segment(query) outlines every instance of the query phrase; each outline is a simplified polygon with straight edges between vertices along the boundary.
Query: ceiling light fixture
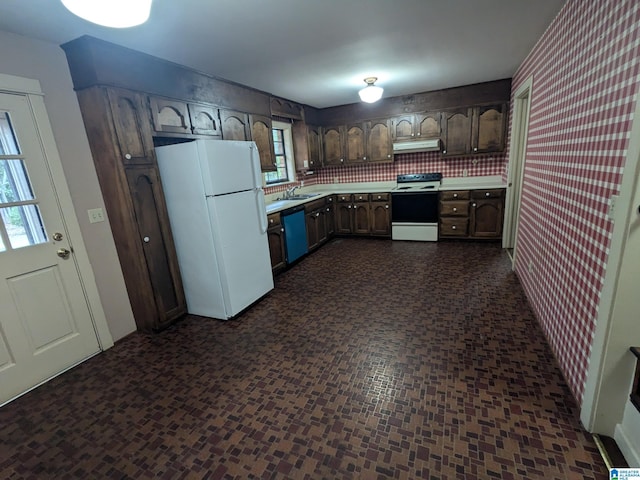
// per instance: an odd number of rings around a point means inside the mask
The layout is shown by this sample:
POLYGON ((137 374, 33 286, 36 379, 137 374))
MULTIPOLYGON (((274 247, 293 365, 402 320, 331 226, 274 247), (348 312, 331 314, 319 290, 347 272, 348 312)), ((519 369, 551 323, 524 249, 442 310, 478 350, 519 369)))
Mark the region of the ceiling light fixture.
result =
POLYGON ((136 26, 146 22, 149 17, 152 0, 61 0, 62 4, 70 11, 79 17, 96 24, 108 27, 117 28, 126 28, 136 26))
POLYGON ((379 100, 382 96, 383 92, 383 88, 373 85, 377 81, 377 77, 368 77, 364 79, 367 86, 359 91, 359 95, 362 101, 368 103, 373 103, 379 100))

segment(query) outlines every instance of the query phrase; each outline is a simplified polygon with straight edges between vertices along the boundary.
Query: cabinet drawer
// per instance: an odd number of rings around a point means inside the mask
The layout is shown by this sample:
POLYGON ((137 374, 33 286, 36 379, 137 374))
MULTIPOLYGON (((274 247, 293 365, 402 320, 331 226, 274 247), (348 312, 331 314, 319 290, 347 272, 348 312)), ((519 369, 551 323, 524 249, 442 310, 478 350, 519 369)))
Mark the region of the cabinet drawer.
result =
POLYGON ((276 213, 268 215, 267 220, 267 221, 269 228, 272 227, 276 226, 281 225, 280 213, 276 213))
POLYGON ((381 202, 388 202, 390 199, 390 194, 388 193, 376 193, 370 195, 371 199, 371 201, 376 202, 380 201, 381 202))
POLYGON ((325 205, 325 198, 324 198, 312 201, 305 204, 305 211, 308 212, 323 208, 325 205))
POLYGON ((440 226, 439 230, 440 236, 445 236, 466 237, 468 233, 468 218, 445 217, 440 219, 440 226))
POLYGON ((464 217, 468 216, 469 212, 469 202, 465 200, 458 200, 454 201, 448 201, 440 202, 440 216, 459 216, 464 217))
POLYGON ((455 191, 451 190, 451 191, 440 191, 440 197, 442 201, 453 200, 467 200, 470 198, 468 190, 459 191, 455 191))
POLYGON ((480 199, 491 198, 501 198, 504 193, 504 189, 490 189, 486 190, 475 190, 471 191, 471 198, 476 200, 480 199))
POLYGON ((369 200, 369 194, 353 194, 353 201, 356 202, 368 202, 369 200))
POLYGON ((352 198, 351 194, 338 194, 336 197, 337 202, 340 203, 350 203, 352 202, 352 198))

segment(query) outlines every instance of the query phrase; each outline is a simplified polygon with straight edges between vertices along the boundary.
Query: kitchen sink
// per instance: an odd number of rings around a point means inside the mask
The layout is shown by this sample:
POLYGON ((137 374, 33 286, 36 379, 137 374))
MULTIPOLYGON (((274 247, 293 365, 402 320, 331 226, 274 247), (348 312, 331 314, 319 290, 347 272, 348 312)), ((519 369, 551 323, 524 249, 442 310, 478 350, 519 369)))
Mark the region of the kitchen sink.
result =
POLYGON ((290 200, 297 200, 308 199, 316 196, 320 194, 318 193, 314 193, 312 194, 299 194, 290 196, 287 198, 285 199, 290 200))

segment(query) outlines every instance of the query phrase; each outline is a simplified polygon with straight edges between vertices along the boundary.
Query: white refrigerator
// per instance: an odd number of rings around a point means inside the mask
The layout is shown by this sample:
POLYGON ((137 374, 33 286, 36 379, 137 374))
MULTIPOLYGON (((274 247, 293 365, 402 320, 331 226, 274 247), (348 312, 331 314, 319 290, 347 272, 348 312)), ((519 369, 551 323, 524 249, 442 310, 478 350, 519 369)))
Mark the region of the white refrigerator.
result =
POLYGON ((274 288, 267 234, 267 219, 258 150, 254 142, 211 140, 196 140, 186 143, 157 147, 156 154, 166 201, 189 313, 224 320, 232 318, 274 288))

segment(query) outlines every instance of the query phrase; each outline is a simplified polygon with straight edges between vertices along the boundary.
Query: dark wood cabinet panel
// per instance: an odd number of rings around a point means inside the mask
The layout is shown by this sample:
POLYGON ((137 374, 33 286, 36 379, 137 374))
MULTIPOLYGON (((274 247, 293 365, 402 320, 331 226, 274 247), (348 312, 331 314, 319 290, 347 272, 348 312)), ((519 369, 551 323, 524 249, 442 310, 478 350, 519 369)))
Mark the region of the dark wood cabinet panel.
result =
POLYGON ((362 163, 367 160, 365 149, 365 129, 363 124, 358 124, 354 125, 346 125, 346 163, 353 164, 362 163))
POLYGON ((391 135, 391 121, 388 119, 378 119, 367 122, 367 134, 366 143, 367 151, 366 156, 368 162, 381 163, 393 161, 393 147, 391 135))
POLYGON ((353 229, 352 225, 353 225, 352 205, 349 201, 349 203, 337 203, 334 208, 335 208, 335 228, 337 234, 351 234, 353 229))
POLYGON ((325 208, 325 221, 327 240, 334 236, 335 232, 335 212, 334 205, 329 203, 331 196, 327 200, 327 205, 325 208))
POLYGON ((274 214, 268 215, 268 228, 267 232, 270 255, 271 260, 272 272, 275 274, 286 267, 286 260, 284 234, 284 229, 282 226, 279 212, 274 214))
POLYGON ((498 152, 504 150, 505 144, 505 140, 507 109, 507 104, 501 104, 497 105, 485 106, 474 108, 473 131, 472 145, 474 153, 498 152))
POLYGON ((222 135, 223 140, 231 140, 244 141, 251 140, 251 132, 248 114, 224 109, 219 110, 222 135))
POLYGON ((471 142, 472 110, 469 108, 463 108, 442 113, 442 132, 444 148, 441 154, 449 156, 467 154, 470 152, 471 142))
POLYGON ((172 133, 191 134, 191 126, 187 104, 179 101, 157 97, 149 97, 149 102, 151 110, 154 131, 160 133, 172 133))
POLYGON ((441 116, 440 112, 426 112, 396 117, 391 120, 392 138, 395 142, 409 141, 421 139, 440 138, 441 134, 441 116))
POLYGON ((139 236, 138 240, 142 246, 158 313, 157 327, 161 328, 187 312, 186 304, 175 250, 169 224, 168 216, 158 172, 156 167, 127 167, 126 174, 130 190, 139 236))
POLYGON ((262 171, 275 171, 276 169, 272 130, 272 120, 268 117, 257 115, 250 115, 251 135, 252 140, 256 143, 260 158, 260 162, 262 171))
POLYGON ((220 125, 218 109, 214 107, 196 104, 189 104, 188 108, 192 132, 198 135, 207 135, 217 137, 221 137, 222 133, 220 125))
POLYGON ((151 128, 143 96, 137 93, 122 89, 111 88, 107 90, 111 115, 118 145, 120 149, 119 156, 123 164, 131 165, 152 163, 154 158, 151 128))
POLYGON ((391 236, 390 206, 388 202, 372 201, 370 208, 371 215, 370 226, 370 232, 372 235, 387 236, 391 236))
POLYGON ((368 235, 370 232, 370 205, 368 201, 354 203, 353 208, 353 212, 354 217, 353 224, 353 234, 368 235))
POLYGON ((397 142, 404 141, 409 141, 415 139, 415 122, 414 115, 404 115, 406 116, 395 117, 392 121, 392 139, 397 142))
POLYGON ((344 164, 345 160, 344 132, 343 127, 339 126, 335 127, 330 126, 322 128, 322 133, 324 160, 324 164, 330 166, 340 165, 344 164))

